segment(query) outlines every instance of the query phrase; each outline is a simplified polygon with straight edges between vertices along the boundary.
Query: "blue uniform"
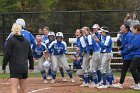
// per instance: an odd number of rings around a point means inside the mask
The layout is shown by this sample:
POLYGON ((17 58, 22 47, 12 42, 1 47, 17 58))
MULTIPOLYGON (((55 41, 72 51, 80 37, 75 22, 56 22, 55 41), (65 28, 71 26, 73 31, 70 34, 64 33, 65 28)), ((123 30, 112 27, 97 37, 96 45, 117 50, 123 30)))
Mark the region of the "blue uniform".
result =
POLYGON ((81 37, 77 38, 76 45, 78 45, 79 50, 80 48, 80 53, 79 53, 82 57, 83 55, 83 53, 87 53, 86 44, 85 39, 82 35, 81 37))
POLYGON ((52 53, 54 55, 61 55, 66 54, 67 48, 66 44, 63 40, 62 42, 56 40, 52 42, 49 47, 49 53, 52 53))
POLYGON ((103 85, 106 85, 107 80, 108 80, 111 86, 112 82, 112 77, 113 79, 111 70, 110 65, 110 64, 112 56, 112 52, 111 54, 112 50, 112 40, 110 36, 108 35, 104 36, 101 36, 101 42, 99 42, 100 48, 101 46, 101 52, 100 50, 102 58, 101 65, 101 70, 103 81, 103 85))
POLYGON ((101 51, 99 52, 104 53, 111 53, 112 51, 112 40, 110 36, 108 35, 104 36, 101 37, 101 42, 99 42, 100 48, 101 46, 101 51))
POLYGON ((133 57, 140 57, 140 34, 136 34, 135 36, 134 34, 134 37, 130 45, 131 46, 129 46, 120 53, 123 55, 131 54, 133 57))
POLYGON ((47 39, 48 41, 48 36, 42 35, 42 42, 45 43, 46 41, 47 39))
MULTIPOLYGON (((24 37, 25 38, 29 41, 31 45, 36 45, 35 39, 33 35, 31 33, 24 29, 23 30, 22 28, 21 33, 24 37)), ((11 37, 12 37, 12 31, 9 36, 8 35, 7 39, 11 37)), ((5 42, 5 44, 6 44, 6 43, 5 42)))
MULTIPOLYGON (((121 36, 122 47, 122 51, 126 49, 127 51, 127 49, 130 45, 134 37, 134 34, 133 33, 129 31, 129 32, 121 34, 120 38, 121 36)), ((123 54, 122 56, 124 61, 125 60, 132 60, 133 56, 129 53, 127 54, 123 54)))
POLYGON ((47 50, 47 48, 45 44, 43 43, 41 43, 41 46, 36 45, 32 47, 34 59, 35 57, 37 59, 42 57, 43 56, 43 52, 47 50))
POLYGON ((93 52, 98 52, 99 50, 99 48, 96 43, 93 36, 89 35, 86 35, 85 41, 86 43, 86 49, 89 54, 90 49, 91 50, 95 51, 93 52))
POLYGON ((95 34, 100 41, 101 39, 101 34, 97 32, 95 34))

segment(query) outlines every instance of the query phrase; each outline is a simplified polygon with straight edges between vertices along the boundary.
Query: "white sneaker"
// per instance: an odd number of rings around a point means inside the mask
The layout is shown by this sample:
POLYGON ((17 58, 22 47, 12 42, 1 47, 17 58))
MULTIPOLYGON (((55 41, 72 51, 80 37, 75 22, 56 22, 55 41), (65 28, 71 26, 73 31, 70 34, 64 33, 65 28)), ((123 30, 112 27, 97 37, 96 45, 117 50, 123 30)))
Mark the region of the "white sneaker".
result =
POLYGON ((109 84, 108 87, 109 88, 113 88, 114 86, 109 84))
POLYGON ((129 87, 132 89, 134 89, 134 87, 138 84, 135 84, 129 87))
POLYGON ((49 76, 48 75, 47 80, 51 80, 52 78, 53 77, 49 76))
POLYGON ((52 79, 51 83, 53 83, 51 84, 55 83, 55 79, 52 79))
POLYGON ((117 83, 119 84, 111 84, 116 88, 121 88, 119 89, 123 88, 123 84, 117 83))
POLYGON ((73 83, 77 82, 73 79, 71 79, 71 82, 73 83))
POLYGON ((62 81, 64 82, 68 81, 64 78, 62 78, 62 81))
POLYGON ((109 87, 106 85, 102 85, 96 88, 102 89, 107 88, 109 87))
POLYGON ((84 86, 85 84, 85 82, 82 82, 84 83, 79 86, 84 86))
POLYGON ((99 87, 99 84, 92 84, 88 86, 91 88, 99 87))
POLYGON ((85 87, 89 87, 89 84, 87 83, 88 84, 84 83, 81 85, 79 86, 85 87))
POLYGON ((46 80, 44 80, 43 83, 46 84, 49 82, 46 80))
POLYGON ((136 90, 140 90, 140 86, 137 84, 136 83, 133 89, 136 90))

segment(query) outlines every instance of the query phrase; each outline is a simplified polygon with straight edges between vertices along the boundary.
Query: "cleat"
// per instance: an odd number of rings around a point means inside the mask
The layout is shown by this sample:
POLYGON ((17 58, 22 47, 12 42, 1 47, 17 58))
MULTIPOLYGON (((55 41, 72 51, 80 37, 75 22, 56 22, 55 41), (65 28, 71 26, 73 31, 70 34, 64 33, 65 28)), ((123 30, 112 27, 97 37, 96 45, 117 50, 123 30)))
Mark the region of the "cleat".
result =
POLYGON ((44 80, 43 83, 46 84, 49 82, 46 80, 44 80))
POLYGON ((52 78, 53 77, 49 76, 48 75, 47 80, 51 80, 52 78))
POLYGON ((115 86, 111 85, 108 85, 108 88, 113 88, 115 86))
POLYGON ((89 85, 90 88, 94 88, 97 87, 95 88, 99 87, 99 84, 93 84, 89 85))
POLYGON ((119 88, 122 89, 123 88, 123 84, 117 83, 119 84, 112 84, 115 88, 119 88))
POLYGON ((53 83, 51 84, 55 83, 55 79, 52 79, 51 83, 53 83))
POLYGON ((64 78, 62 78, 62 81, 64 82, 68 81, 64 78))
POLYGON ((73 83, 77 82, 73 79, 71 79, 71 82, 73 83))
POLYGON ((106 85, 102 85, 96 88, 100 89, 104 89, 109 87, 106 85))
POLYGON ((88 82, 87 84, 83 83, 83 84, 79 86, 85 87, 89 87, 89 86, 88 82))

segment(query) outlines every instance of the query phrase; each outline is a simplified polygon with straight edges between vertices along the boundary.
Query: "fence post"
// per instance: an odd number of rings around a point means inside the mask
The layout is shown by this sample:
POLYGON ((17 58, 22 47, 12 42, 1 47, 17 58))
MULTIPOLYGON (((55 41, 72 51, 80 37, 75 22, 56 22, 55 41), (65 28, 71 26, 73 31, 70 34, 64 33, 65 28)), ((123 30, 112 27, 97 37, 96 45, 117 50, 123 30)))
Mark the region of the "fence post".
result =
MULTIPOLYGON (((2 27, 3 31, 2 30, 3 38, 3 44, 6 42, 4 42, 5 40, 5 28, 4 24, 5 24, 4 20, 4 16, 6 15, 2 14, 2 25, 3 23, 2 27)), ((3 46, 3 53, 4 51, 4 45, 1 46, 3 46)))

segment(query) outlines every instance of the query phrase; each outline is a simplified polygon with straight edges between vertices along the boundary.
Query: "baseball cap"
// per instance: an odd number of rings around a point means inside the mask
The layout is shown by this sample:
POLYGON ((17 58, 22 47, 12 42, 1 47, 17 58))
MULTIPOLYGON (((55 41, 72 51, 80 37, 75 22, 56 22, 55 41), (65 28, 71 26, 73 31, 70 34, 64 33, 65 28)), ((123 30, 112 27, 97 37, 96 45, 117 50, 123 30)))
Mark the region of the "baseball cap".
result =
POLYGON ((98 24, 95 24, 91 27, 94 28, 100 28, 98 24))

